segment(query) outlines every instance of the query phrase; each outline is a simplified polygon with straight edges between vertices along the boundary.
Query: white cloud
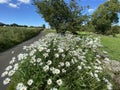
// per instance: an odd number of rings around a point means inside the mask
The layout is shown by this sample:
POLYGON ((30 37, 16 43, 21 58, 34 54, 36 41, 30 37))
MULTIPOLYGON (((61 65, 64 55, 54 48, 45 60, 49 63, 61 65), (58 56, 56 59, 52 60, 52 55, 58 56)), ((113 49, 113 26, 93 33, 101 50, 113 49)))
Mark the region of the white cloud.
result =
POLYGON ((7 3, 11 0, 0 0, 0 4, 7 3))
POLYGON ((13 3, 9 3, 9 6, 13 8, 18 8, 18 5, 13 3))
POLYGON ((17 0, 22 3, 29 4, 30 2, 30 0, 17 0))
POLYGON ((89 14, 90 13, 92 13, 96 10, 94 9, 88 9, 89 14))
POLYGON ((10 7, 15 8, 19 8, 21 4, 30 4, 31 0, 15 0, 17 1, 16 4, 12 2, 15 2, 12 0, 0 0, 0 4, 6 4, 10 7))

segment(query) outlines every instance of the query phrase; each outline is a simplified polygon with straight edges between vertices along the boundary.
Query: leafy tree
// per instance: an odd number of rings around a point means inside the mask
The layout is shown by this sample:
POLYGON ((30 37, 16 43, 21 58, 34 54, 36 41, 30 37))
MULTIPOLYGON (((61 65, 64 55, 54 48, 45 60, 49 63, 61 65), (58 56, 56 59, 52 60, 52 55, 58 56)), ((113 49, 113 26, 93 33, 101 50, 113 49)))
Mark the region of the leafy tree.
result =
POLYGON ((65 2, 65 0, 34 0, 34 3, 35 5, 38 9, 38 13, 40 13, 45 20, 46 21, 48 22, 50 26, 55 28, 58 33, 60 32, 61 33, 65 33, 67 29, 68 30, 72 32, 72 33, 76 33, 76 30, 77 32, 80 28, 80 27, 83 23, 86 17, 87 16, 83 16, 82 13, 82 12, 84 8, 79 5, 78 4, 76 0, 70 0, 70 2, 68 3, 65 2))
POLYGON ((103 4, 100 5, 97 10, 93 13, 92 18, 92 24, 95 26, 96 32, 103 34, 108 34, 106 33, 110 31, 108 30, 110 30, 112 25, 116 23, 118 23, 119 19, 118 16, 118 12, 120 12, 120 2, 117 0, 110 0, 108 1, 107 1, 103 4))

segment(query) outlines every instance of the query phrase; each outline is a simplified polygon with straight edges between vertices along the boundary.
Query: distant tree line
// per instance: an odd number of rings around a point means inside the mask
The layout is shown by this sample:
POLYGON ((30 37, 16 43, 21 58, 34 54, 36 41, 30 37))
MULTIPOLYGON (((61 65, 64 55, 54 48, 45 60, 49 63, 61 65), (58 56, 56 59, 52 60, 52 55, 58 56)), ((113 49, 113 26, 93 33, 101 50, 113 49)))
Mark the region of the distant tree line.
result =
POLYGON ((0 26, 5 26, 18 27, 29 27, 26 25, 19 25, 15 23, 11 24, 7 24, 0 22, 0 26))
POLYGON ((9 24, 7 24, 0 22, 0 26, 5 27, 9 27, 7 26, 14 27, 25 27, 38 28, 44 28, 45 30, 46 27, 44 23, 42 26, 33 26, 21 25, 15 23, 9 24))

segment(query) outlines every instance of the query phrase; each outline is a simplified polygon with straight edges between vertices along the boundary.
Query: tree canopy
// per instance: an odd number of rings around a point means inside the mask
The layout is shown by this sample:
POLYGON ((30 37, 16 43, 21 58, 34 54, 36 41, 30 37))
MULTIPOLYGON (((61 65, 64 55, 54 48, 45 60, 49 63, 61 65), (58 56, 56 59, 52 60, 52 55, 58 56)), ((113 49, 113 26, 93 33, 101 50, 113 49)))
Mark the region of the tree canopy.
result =
POLYGON ((119 19, 118 14, 120 11, 120 4, 119 0, 111 0, 107 1, 103 4, 100 5, 97 10, 93 13, 92 18, 92 23, 95 27, 96 31, 99 33, 106 34, 110 29, 112 25, 119 22, 119 19))
POLYGON ((80 27, 86 19, 84 18, 88 17, 86 15, 82 15, 82 11, 85 9, 81 6, 79 5, 78 4, 76 0, 70 0, 70 2, 68 3, 65 2, 65 0, 34 0, 34 3, 35 5, 38 9, 38 13, 42 15, 42 16, 45 20, 45 21, 49 23, 50 26, 55 28, 57 32, 65 33, 67 30, 72 32, 75 33, 76 33, 76 31, 80 29, 80 27))

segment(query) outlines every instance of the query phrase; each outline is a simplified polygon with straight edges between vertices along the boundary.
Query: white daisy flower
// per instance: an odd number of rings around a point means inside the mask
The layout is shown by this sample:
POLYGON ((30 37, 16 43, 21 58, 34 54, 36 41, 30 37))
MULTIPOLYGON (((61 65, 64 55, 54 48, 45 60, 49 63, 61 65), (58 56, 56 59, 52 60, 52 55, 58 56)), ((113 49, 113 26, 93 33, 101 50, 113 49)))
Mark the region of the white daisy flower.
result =
POLYGON ((5 77, 8 73, 8 71, 6 71, 2 73, 1 76, 1 77, 5 77))
POLYGON ((56 68, 53 67, 51 67, 50 70, 52 71, 56 68))
POLYGON ((46 52, 49 53, 50 51, 50 49, 47 49, 46 52))
POLYGON ((49 59, 47 62, 47 65, 51 65, 52 63, 51 59, 50 61, 49 59))
POLYGON ((65 54, 62 54, 62 57, 65 58, 65 54))
POLYGON ((29 79, 27 83, 30 87, 33 83, 33 80, 31 79, 30 80, 29 79))
POLYGON ((76 67, 80 70, 83 68, 80 66, 76 67))
POLYGON ((5 70, 8 71, 13 68, 12 67, 10 64, 9 66, 7 66, 5 70))
POLYGON ((10 83, 11 79, 10 78, 6 78, 3 82, 4 85, 6 85, 10 83))
POLYGON ((59 54, 56 53, 55 56, 57 58, 59 58, 59 54))
POLYGON ((38 48, 40 52, 45 49, 42 47, 38 47, 38 48))
POLYGON ((60 72, 60 70, 58 69, 54 69, 53 72, 53 74, 59 74, 60 72))
POLYGON ((51 88, 53 89, 49 89, 52 90, 59 90, 56 88, 51 88))
POLYGON ((8 76, 14 76, 12 75, 16 72, 13 70, 12 70, 10 72, 9 70, 8 76))
POLYGON ((41 62, 41 58, 37 58, 37 63, 40 63, 41 62))
POLYGON ((27 90, 27 88, 28 87, 24 86, 19 89, 21 90, 27 90))
POLYGON ((64 62, 60 62, 60 65, 63 66, 64 66, 64 62))
POLYGON ((23 83, 18 83, 16 87, 16 90, 20 90, 24 85, 23 83))
POLYGON ((62 85, 62 81, 63 80, 59 79, 55 82, 60 86, 62 85))
POLYGON ((68 62, 65 63, 67 68, 68 67, 70 66, 70 62, 66 61, 68 62))
POLYGON ((111 83, 108 83, 107 86, 108 90, 113 90, 113 87, 111 83))
POLYGON ((43 55, 44 57, 48 57, 48 53, 44 53, 43 55))
POLYGON ((47 82, 48 85, 51 85, 52 84, 52 80, 50 79, 48 79, 47 82))
POLYGON ((58 48, 59 53, 65 52, 64 51, 62 48, 58 48))
POLYGON ((9 63, 9 64, 13 64, 15 61, 15 59, 12 59, 9 63))
POLYGON ((94 76, 92 72, 91 71, 90 74, 93 78, 94 76))
POLYGON ((98 74, 96 73, 93 75, 97 78, 98 78, 98 74))
POLYGON ((61 72, 66 73, 66 70, 64 69, 61 70, 63 71, 61 72))
POLYGON ((43 68, 44 72, 45 71, 49 70, 49 66, 47 65, 46 64, 43 68))
POLYGON ((19 67, 17 62, 14 66, 13 70, 18 70, 19 67))
POLYGON ((39 65, 42 66, 43 65, 43 61, 42 63, 41 61, 39 65))

